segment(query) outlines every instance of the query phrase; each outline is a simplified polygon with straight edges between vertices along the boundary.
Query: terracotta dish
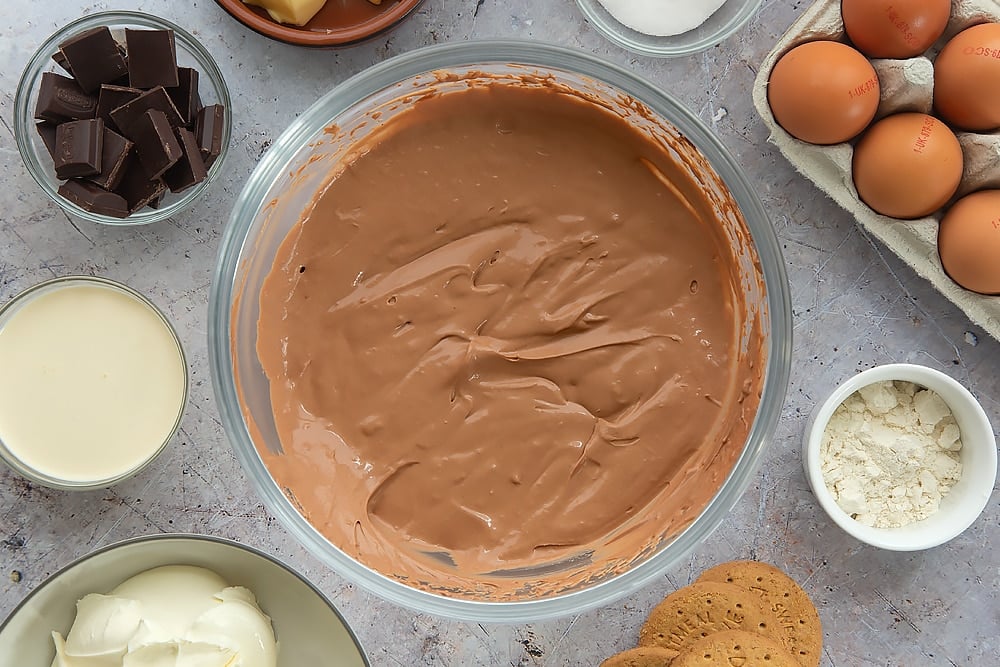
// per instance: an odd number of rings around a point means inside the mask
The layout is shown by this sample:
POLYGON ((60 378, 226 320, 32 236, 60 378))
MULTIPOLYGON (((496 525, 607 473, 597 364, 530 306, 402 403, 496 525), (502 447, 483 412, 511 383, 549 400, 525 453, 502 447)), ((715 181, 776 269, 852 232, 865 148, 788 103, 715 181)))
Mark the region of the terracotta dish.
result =
POLYGON ((234 18, 256 32, 270 38, 290 44, 318 48, 327 48, 350 45, 371 38, 388 30, 404 19, 420 5, 423 0, 384 0, 379 6, 364 0, 328 0, 324 7, 304 26, 284 25, 273 21, 262 8, 247 5, 241 0, 215 0, 219 5, 234 18))

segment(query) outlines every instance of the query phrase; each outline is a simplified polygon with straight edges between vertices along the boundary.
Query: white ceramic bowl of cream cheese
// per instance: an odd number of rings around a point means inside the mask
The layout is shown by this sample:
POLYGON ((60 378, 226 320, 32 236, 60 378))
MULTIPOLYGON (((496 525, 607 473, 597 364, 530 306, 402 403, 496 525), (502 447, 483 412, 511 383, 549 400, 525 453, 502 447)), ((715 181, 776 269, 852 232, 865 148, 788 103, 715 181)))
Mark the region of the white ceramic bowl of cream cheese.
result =
POLYGON ((813 411, 804 433, 802 459, 808 481, 818 502, 837 525, 858 540, 883 549, 895 551, 914 551, 932 548, 952 540, 971 526, 985 508, 992 494, 997 474, 997 446, 993 429, 983 408, 972 394, 956 380, 937 370, 913 364, 892 364, 873 368, 858 374, 843 383, 813 411), (927 518, 898 528, 878 528, 863 524, 853 518, 840 507, 828 487, 822 471, 821 446, 824 434, 836 409, 849 397, 860 389, 875 383, 894 380, 909 382, 934 391, 950 408, 961 431, 962 447, 959 454, 962 470, 962 476, 942 500, 938 510, 927 518))
POLYGON ((213 537, 190 535, 158 535, 129 540, 97 550, 70 564, 39 585, 0 626, 0 665, 23 667, 51 667, 55 653, 51 631, 56 630, 65 637, 74 621, 77 601, 90 593, 106 593, 134 575, 165 565, 191 565, 209 569, 221 576, 229 585, 245 587, 253 593, 260 608, 271 620, 278 645, 277 667, 368 667, 369 663, 359 642, 339 612, 323 594, 300 575, 267 554, 237 543, 213 537))

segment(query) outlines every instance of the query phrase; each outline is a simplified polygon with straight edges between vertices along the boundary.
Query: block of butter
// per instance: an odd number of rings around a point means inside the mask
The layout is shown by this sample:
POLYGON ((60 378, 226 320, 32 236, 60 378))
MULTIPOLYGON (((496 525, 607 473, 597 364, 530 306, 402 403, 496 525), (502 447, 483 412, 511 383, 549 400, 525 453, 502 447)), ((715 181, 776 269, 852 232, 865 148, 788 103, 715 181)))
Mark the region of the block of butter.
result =
MULTIPOLYGON (((273 20, 280 23, 302 26, 309 22, 322 7, 326 4, 326 0, 242 0, 246 4, 261 7, 266 10, 273 20)), ((367 0, 370 4, 381 5, 382 0, 367 0)))
POLYGON ((327 0, 242 0, 247 4, 261 7, 266 10, 273 20, 280 23, 303 26, 322 8, 327 0))

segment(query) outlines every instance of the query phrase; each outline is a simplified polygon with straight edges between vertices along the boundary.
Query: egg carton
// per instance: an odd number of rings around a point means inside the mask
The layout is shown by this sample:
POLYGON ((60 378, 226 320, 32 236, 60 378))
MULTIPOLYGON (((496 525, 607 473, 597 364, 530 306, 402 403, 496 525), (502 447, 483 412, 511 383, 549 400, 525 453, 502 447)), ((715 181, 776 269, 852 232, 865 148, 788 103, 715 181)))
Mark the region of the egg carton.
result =
MULTIPOLYGON (((767 100, 767 84, 775 64, 786 52, 803 43, 824 39, 848 42, 840 10, 840 0, 820 0, 807 9, 782 37, 763 61, 754 84, 753 99, 757 110, 770 132, 769 141, 776 145, 794 167, 855 217, 867 232, 878 239, 962 310, 973 322, 1000 341, 1000 296, 984 296, 965 290, 953 282, 944 271, 937 252, 937 233, 940 215, 912 220, 899 220, 878 214, 862 202, 853 183, 852 172, 853 143, 821 146, 806 143, 792 137, 776 122, 767 100)), ((882 95, 876 118, 903 111, 931 112, 933 97, 933 58, 950 38, 970 26, 985 22, 1000 22, 1000 3, 995 0, 953 0, 951 19, 944 35, 925 55, 905 60, 872 60, 879 77, 882 95)), ((986 134, 957 132, 965 158, 963 177, 957 197, 980 189, 1000 188, 1000 133, 986 134)))

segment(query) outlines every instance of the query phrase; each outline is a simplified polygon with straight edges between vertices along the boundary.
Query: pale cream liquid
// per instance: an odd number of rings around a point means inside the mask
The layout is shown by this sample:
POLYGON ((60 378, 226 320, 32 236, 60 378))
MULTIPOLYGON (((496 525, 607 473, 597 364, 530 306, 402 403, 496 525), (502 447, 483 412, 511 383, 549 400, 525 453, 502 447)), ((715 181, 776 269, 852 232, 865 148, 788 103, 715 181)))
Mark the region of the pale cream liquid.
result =
POLYGON ((155 455, 173 429, 184 402, 186 369, 171 332, 158 315, 140 300, 110 287, 70 283, 30 299, 0 326, 0 442, 24 465, 48 477, 69 482, 103 481, 130 472, 155 455))

